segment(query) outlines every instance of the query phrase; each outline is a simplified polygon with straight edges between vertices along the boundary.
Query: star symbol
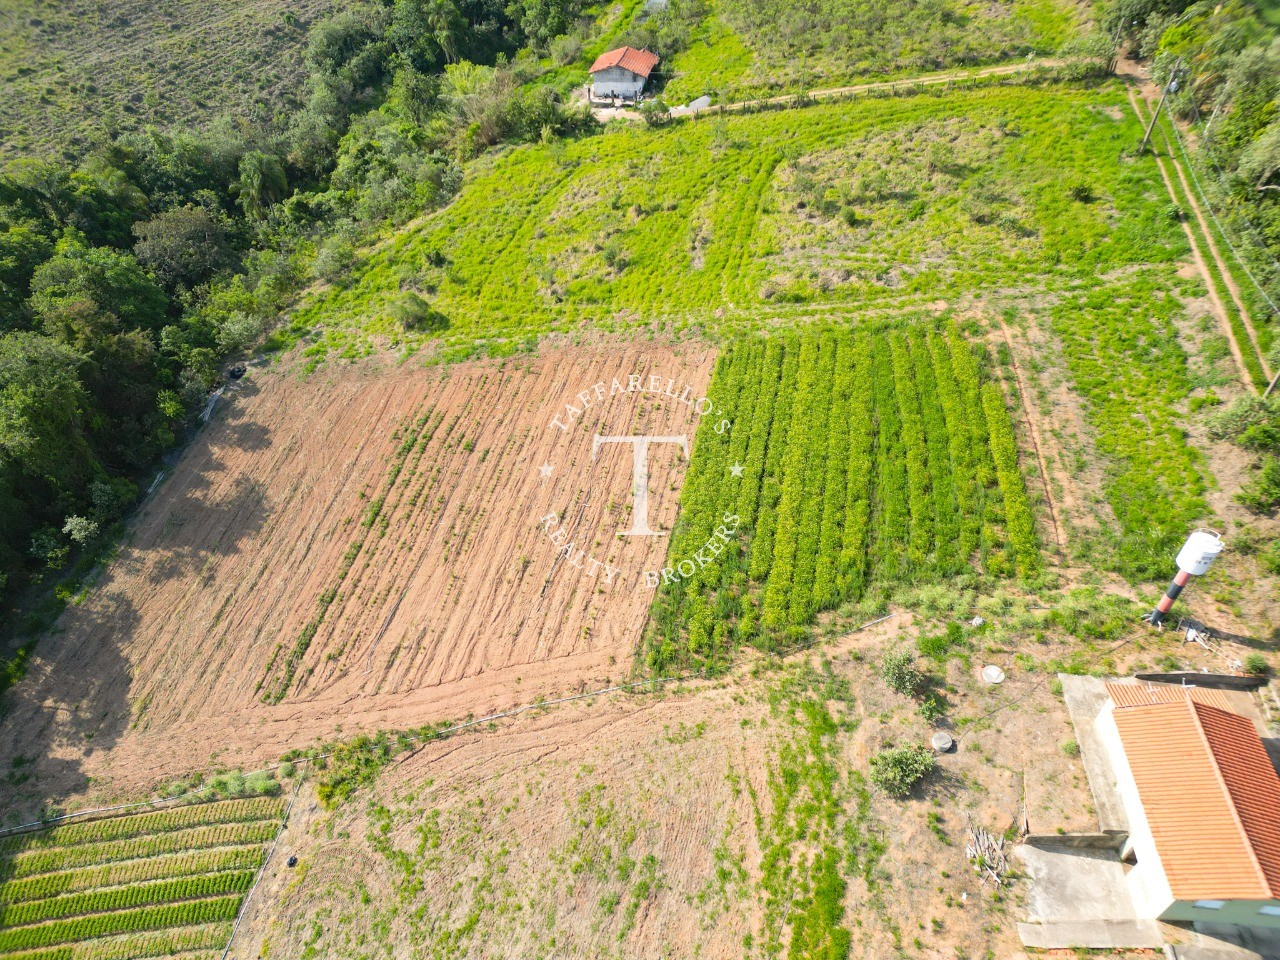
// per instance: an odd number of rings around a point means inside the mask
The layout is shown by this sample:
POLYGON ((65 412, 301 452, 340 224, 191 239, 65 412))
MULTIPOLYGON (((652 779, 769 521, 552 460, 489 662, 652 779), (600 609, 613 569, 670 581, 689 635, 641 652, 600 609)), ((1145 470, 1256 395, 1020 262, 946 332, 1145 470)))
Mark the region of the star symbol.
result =
POLYGON ((553 470, 553 466, 548 462, 542 465, 539 469, 542 478, 546 479, 551 477, 553 470))
POLYGON ((729 471, 734 478, 742 478, 744 469, 743 465, 736 463, 729 468, 729 471))

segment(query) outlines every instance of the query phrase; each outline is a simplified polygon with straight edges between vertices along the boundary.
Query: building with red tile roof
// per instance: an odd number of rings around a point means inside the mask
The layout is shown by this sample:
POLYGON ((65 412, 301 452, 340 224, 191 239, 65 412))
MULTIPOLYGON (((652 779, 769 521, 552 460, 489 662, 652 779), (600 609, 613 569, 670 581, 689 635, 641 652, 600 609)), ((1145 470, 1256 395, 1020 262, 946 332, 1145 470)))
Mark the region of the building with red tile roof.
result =
POLYGON ((591 66, 591 95, 596 99, 616 97, 635 101, 642 92, 651 74, 661 60, 657 55, 645 50, 638 50, 627 46, 608 51, 600 55, 591 66))
POLYGON ((1230 709, 1231 701, 1220 690, 1162 685, 1107 684, 1108 701, 1095 724, 1108 753, 1130 828, 1125 857, 1134 863, 1125 878, 1140 916, 1177 921, 1205 921, 1280 928, 1280 779, 1252 720, 1230 709))

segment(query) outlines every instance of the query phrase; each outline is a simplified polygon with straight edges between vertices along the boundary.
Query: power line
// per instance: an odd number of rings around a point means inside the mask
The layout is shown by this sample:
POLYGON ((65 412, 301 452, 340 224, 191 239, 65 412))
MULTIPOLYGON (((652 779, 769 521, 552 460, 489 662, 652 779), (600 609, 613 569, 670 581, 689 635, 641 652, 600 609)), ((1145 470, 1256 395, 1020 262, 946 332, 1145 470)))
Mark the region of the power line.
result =
MULTIPOLYGON (((1224 240, 1239 266, 1245 273, 1275 314, 1280 318, 1280 308, 1270 296, 1249 268, 1246 262, 1234 245, 1228 233, 1217 216, 1204 190, 1176 124, 1171 119, 1167 126, 1173 129, 1174 135, 1200 197, 1224 240)), ((1210 159, 1223 183, 1224 188, 1229 188, 1220 170, 1210 154, 1210 159)), ((1245 215, 1241 215, 1254 231, 1258 230, 1245 215)), ((1280 273, 1280 264, 1273 260, 1272 263, 1280 273)))

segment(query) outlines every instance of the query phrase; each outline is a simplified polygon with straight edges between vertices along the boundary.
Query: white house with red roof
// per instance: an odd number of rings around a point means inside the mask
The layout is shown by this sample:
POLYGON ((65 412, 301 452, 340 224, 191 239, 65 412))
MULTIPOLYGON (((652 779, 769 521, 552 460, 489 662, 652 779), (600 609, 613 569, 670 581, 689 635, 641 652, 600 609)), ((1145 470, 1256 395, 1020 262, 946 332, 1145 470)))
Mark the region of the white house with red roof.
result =
POLYGON ((634 101, 639 98, 651 74, 661 60, 657 55, 645 50, 639 50, 626 46, 609 51, 599 56, 590 68, 591 78, 591 95, 593 99, 617 98, 634 101))
POLYGON ((1132 865, 1125 877, 1138 916, 1177 921, 1196 921, 1280 928, 1280 780, 1252 720, 1236 712, 1229 692, 1195 687, 1107 683, 1108 698, 1094 725, 1109 754, 1114 778, 1129 824, 1129 837, 1121 856, 1132 865))

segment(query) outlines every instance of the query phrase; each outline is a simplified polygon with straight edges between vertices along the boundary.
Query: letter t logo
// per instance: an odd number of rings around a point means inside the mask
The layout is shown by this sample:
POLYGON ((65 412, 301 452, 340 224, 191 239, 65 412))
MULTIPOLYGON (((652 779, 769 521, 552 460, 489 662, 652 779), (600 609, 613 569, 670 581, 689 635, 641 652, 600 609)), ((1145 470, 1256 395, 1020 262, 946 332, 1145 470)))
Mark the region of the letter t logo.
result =
POLYGON ((594 461, 601 445, 607 443, 630 443, 633 447, 633 513, 631 530, 620 531, 619 536, 662 536, 662 531, 651 530, 648 523, 648 450, 651 443, 674 443, 680 445, 685 457, 689 458, 689 447, 687 435, 669 436, 604 436, 596 434, 594 438, 592 457, 594 461))

